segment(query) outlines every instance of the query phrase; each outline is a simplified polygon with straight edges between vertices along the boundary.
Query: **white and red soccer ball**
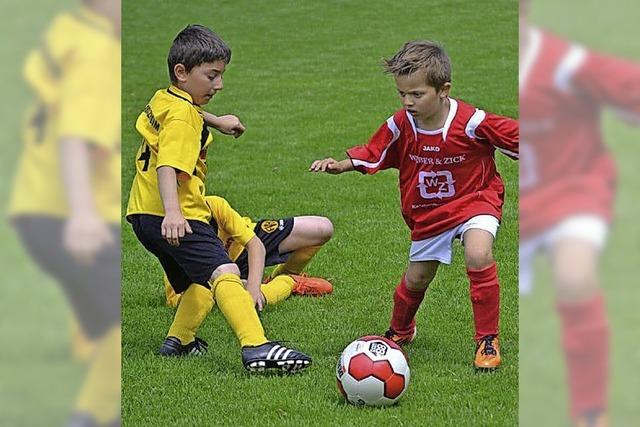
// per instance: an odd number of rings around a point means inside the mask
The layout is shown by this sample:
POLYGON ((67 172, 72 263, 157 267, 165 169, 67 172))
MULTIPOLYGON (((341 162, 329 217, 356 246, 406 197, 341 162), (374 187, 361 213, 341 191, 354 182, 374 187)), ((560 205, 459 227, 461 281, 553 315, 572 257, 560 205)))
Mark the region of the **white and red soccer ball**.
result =
POLYGON ((395 404, 405 392, 408 386, 410 377, 410 371, 406 357, 398 345, 388 339, 378 336, 365 336, 354 341, 345 348, 338 361, 336 371, 338 388, 349 403, 359 406, 387 406, 395 404))

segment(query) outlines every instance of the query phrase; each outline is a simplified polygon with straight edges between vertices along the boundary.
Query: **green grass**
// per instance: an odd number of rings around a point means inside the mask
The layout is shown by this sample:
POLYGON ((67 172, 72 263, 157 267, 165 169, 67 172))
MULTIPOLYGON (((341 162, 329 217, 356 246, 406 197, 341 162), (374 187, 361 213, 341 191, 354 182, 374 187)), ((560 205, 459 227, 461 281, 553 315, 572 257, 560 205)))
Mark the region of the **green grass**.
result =
POLYGON ((338 355, 350 341, 362 335, 382 333, 388 326, 393 290, 408 259, 409 233, 400 216, 396 172, 386 172, 370 178, 351 174, 336 177, 306 173, 310 161, 327 155, 342 157, 346 148, 365 141, 399 105, 392 79, 381 72, 380 59, 393 54, 407 39, 430 38, 443 42, 454 61, 453 95, 496 113, 517 117, 517 2, 512 0, 487 4, 451 1, 399 5, 383 1, 275 2, 192 2, 182 11, 175 3, 142 1, 124 3, 123 37, 123 207, 134 172, 134 156, 140 142, 132 124, 154 91, 167 85, 166 53, 174 35, 187 24, 197 22, 212 27, 233 47, 233 58, 225 76, 225 88, 207 108, 214 113, 237 113, 249 128, 239 141, 216 135, 215 145, 209 150, 207 191, 225 197, 240 212, 253 218, 312 214, 327 215, 335 225, 335 236, 311 264, 310 273, 333 279, 335 293, 322 299, 291 298, 261 315, 269 338, 289 340, 314 357, 314 366, 300 375, 287 377, 254 377, 243 372, 238 344, 218 310, 214 309, 198 334, 210 342, 210 354, 200 359, 165 360, 155 355, 174 313, 163 305, 160 264, 137 243, 128 225, 123 226, 122 300, 123 418, 126 425, 362 425, 368 422, 383 425, 516 425, 518 412, 517 164, 499 156, 498 164, 508 188, 503 222, 495 248, 502 284, 502 344, 505 366, 494 375, 477 375, 472 368, 472 318, 461 248, 457 244, 453 266, 441 269, 418 315, 420 334, 407 350, 413 372, 410 387, 398 406, 383 410, 355 408, 344 403, 336 389, 334 369, 338 355))
MULTIPOLYGON (((640 363, 637 341, 637 326, 640 322, 640 315, 636 303, 640 297, 640 289, 637 285, 638 236, 640 229, 637 219, 637 203, 640 180, 637 171, 637 160, 639 130, 628 126, 610 113, 604 118, 604 137, 615 158, 618 170, 618 183, 614 222, 603 258, 601 281, 603 285, 611 329, 610 418, 613 425, 625 426, 636 424, 639 415, 637 401, 637 367, 640 363)), ((564 361, 560 344, 559 322, 556 315, 554 293, 550 285, 550 276, 546 259, 540 257, 536 266, 537 274, 534 294, 520 300, 521 361, 520 366, 520 426, 557 425, 568 425, 568 402, 564 361)), ((633 12, 637 12, 637 3, 630 0, 616 0, 603 10, 601 2, 572 0, 560 3, 547 0, 532 2, 532 20, 568 38, 605 52, 639 61, 640 40, 635 37, 637 25, 633 12)))

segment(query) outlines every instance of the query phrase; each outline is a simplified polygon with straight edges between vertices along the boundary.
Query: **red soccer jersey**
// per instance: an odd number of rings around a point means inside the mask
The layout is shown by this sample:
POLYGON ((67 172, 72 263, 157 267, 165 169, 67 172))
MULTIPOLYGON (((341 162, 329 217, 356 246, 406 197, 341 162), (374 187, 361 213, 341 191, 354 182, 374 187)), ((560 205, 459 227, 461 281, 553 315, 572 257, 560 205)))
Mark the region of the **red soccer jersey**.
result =
POLYGON ((366 145, 351 148, 347 152, 357 171, 370 174, 389 168, 398 168, 402 214, 411 231, 411 239, 415 241, 437 235, 462 223, 476 215, 487 214, 500 218, 504 196, 504 187, 494 161, 495 147, 514 158, 518 156, 519 129, 517 121, 485 112, 463 102, 450 98, 450 110, 443 129, 435 131, 427 131, 417 128, 413 117, 404 109, 397 112, 382 125, 366 145))
POLYGON ((601 113, 604 105, 611 106, 626 117, 640 112, 640 66, 618 59, 594 53, 536 29, 531 29, 527 34, 529 42, 522 54, 520 81, 520 106, 523 137, 520 170, 520 235, 525 238, 548 229, 566 217, 578 214, 595 214, 609 220, 612 215, 616 173, 613 159, 603 143, 601 132, 601 113))

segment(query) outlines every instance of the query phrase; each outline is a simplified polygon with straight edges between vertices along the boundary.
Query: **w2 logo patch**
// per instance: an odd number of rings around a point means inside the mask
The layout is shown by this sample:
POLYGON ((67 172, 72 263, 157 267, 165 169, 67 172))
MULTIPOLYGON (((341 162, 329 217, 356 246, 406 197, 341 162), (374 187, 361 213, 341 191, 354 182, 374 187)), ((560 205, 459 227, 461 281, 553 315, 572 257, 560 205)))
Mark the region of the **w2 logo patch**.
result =
POLYGON ((436 198, 441 199, 447 197, 451 197, 455 195, 455 191, 453 175, 450 171, 445 170, 436 172, 432 171, 419 173, 417 186, 420 192, 420 196, 426 199, 432 199, 436 198))

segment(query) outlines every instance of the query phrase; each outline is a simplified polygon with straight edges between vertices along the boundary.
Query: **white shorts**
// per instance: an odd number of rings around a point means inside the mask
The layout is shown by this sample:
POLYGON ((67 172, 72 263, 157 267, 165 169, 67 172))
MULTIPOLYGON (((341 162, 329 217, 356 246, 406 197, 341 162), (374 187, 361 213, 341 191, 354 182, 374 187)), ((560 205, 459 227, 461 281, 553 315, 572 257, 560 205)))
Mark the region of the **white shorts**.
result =
POLYGON ((565 219, 555 226, 536 236, 520 242, 519 251, 519 286, 521 295, 528 294, 532 291, 534 275, 533 268, 533 264, 536 254, 540 251, 546 251, 561 239, 568 238, 583 240, 601 250, 605 245, 608 232, 608 223, 602 218, 595 215, 575 215, 565 219))
POLYGON ((457 226, 438 235, 422 240, 416 241, 412 241, 410 251, 409 261, 428 261, 435 260, 445 264, 451 264, 452 256, 452 245, 455 238, 460 238, 463 242, 464 233, 470 229, 479 229, 484 230, 492 234, 495 239, 499 225, 498 219, 491 215, 478 215, 471 218, 464 223, 457 226))

